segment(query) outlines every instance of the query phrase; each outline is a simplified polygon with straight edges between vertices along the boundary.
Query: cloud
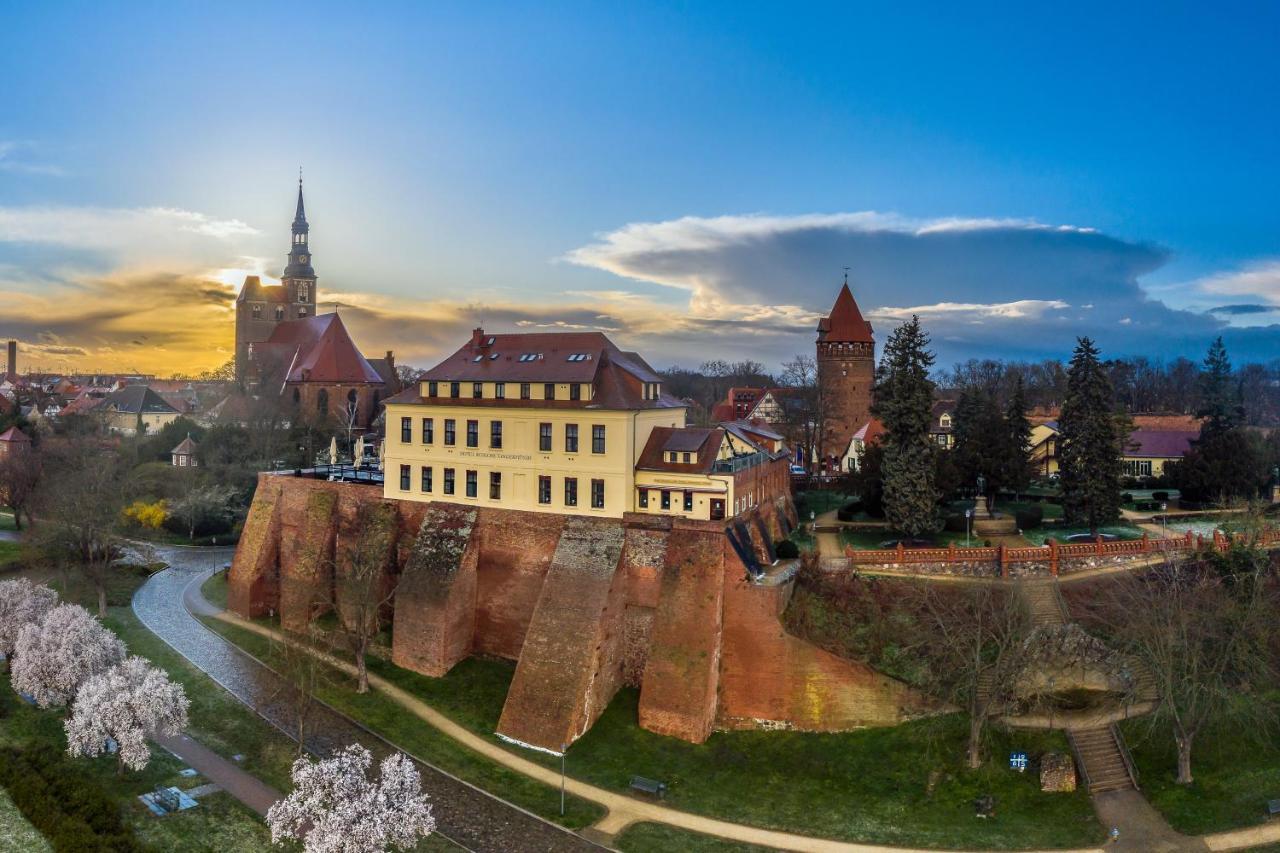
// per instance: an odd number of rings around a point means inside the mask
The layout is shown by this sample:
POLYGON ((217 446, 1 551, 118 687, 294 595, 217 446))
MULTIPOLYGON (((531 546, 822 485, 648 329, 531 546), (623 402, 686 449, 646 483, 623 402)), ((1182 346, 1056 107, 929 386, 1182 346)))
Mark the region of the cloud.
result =
POLYGON ((1267 260, 1253 263, 1240 269, 1216 273, 1191 282, 1191 287, 1202 293, 1209 294, 1257 297, 1260 301, 1269 303, 1274 306, 1280 306, 1280 260, 1267 260))
POLYGON ((1215 306, 1209 309, 1210 313, 1236 316, 1260 314, 1273 312, 1278 310, 1277 305, 1266 305, 1254 303, 1248 303, 1244 304, 1235 304, 1215 306))
MULTIPOLYGON (((889 327, 916 313, 926 320, 941 362, 983 355, 1024 358, 1066 357, 1080 334, 1096 338, 1106 354, 1199 354, 1219 332, 1239 340, 1241 359, 1265 357, 1280 341, 1280 328, 1268 334, 1233 332, 1224 319, 1210 314, 1175 310, 1148 295, 1140 280, 1167 264, 1169 251, 1154 244, 1122 239, 1091 228, 1008 218, 955 218, 919 219, 864 210, 856 213, 698 217, 628 224, 564 255, 566 261, 629 279, 687 291, 690 316, 738 322, 768 317, 791 327, 828 311, 838 288, 842 268, 848 267, 855 295, 883 341, 889 327)), ((737 346, 727 332, 722 344, 773 362, 786 356, 778 347, 737 346)), ((1251 286, 1263 276, 1280 284, 1280 266, 1252 275, 1251 286)), ((791 339, 790 352, 804 348, 807 340, 791 339)), ((1215 285, 1228 294, 1232 282, 1224 278, 1215 285)))
POLYGON ((38 175, 57 177, 65 176, 66 172, 60 167, 50 163, 32 161, 28 156, 29 152, 35 150, 36 146, 31 142, 11 140, 0 140, 0 171, 17 174, 38 175))

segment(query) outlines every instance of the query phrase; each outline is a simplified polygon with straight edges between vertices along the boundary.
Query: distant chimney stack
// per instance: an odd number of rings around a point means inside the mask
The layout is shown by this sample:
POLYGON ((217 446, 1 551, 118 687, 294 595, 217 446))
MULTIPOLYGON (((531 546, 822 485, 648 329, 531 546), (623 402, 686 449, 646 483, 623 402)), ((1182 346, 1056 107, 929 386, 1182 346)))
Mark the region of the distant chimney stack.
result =
POLYGON ((17 375, 17 340, 9 340, 7 347, 7 374, 16 377, 17 375))
POLYGON ((480 327, 473 328, 472 343, 473 347, 480 347, 484 337, 484 330, 480 327))

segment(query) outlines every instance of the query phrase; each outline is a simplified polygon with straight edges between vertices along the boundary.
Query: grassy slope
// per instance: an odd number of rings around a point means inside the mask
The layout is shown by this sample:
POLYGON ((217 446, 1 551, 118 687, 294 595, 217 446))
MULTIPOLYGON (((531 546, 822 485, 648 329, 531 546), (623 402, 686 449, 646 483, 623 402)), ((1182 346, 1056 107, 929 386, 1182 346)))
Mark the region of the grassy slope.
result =
POLYGON ((20 543, 8 541, 0 541, 0 571, 11 566, 11 564, 16 564, 20 554, 21 547, 20 543))
MULTIPOLYGON (((603 816, 604 808, 572 796, 567 799, 566 816, 559 816, 559 791, 496 765, 425 724, 377 691, 361 695, 354 693, 352 679, 330 668, 326 681, 317 692, 322 700, 356 719, 400 748, 488 791, 545 818, 573 828, 587 826, 603 816)), ((206 619, 206 624, 260 659, 270 662, 275 655, 270 642, 259 635, 215 619, 206 619)), ((464 707, 472 702, 488 705, 491 683, 485 679, 461 676, 451 683, 458 693, 453 700, 464 707)), ((371 669, 385 675, 392 666, 371 660, 371 669)), ((477 730, 490 738, 498 720, 495 714, 491 725, 477 730)), ((483 666, 484 661, 466 661, 454 671, 469 672, 468 664, 483 666)))
POLYGON ((770 853, 774 848, 738 843, 657 823, 641 822, 630 826, 615 838, 614 846, 625 853, 662 853, 677 850, 687 853, 770 853))
MULTIPOLYGON (((1067 746, 1057 733, 993 734, 991 763, 979 771, 963 770, 956 759, 963 754, 964 724, 958 717, 881 729, 835 734, 784 732, 716 732, 706 744, 696 745, 644 731, 637 724, 637 690, 622 690, 592 729, 568 751, 569 775, 624 793, 633 774, 661 779, 670 786, 666 802, 673 807, 750 824, 831 837, 900 844, 993 848, 1073 846, 1096 843, 1103 835, 1085 795, 1041 794, 1036 779, 1005 770, 998 759, 1015 746, 1033 753, 1067 746), (991 821, 974 821, 972 799, 985 792, 996 795, 999 817, 991 821), (938 770, 941 780, 930 797, 925 790, 931 770, 938 770)), ((492 736, 514 669, 508 662, 468 659, 439 680, 422 676, 376 660, 370 668, 477 733, 492 736)), ((442 756, 431 751, 431 733, 379 694, 357 698, 346 681, 323 696, 417 753, 443 764, 442 756), (426 738, 420 753, 408 738, 426 738)), ((255 654, 267 654, 268 641, 243 629, 221 623, 212 626, 255 654)), ((557 758, 512 748, 525 758, 558 768, 557 758)))
POLYGON ((1236 725, 1219 726, 1202 735, 1193 749, 1192 760, 1194 783, 1187 787, 1176 783, 1176 750, 1168 726, 1146 720, 1134 720, 1121 724, 1138 769, 1144 794, 1178 831, 1189 834, 1202 834, 1227 830, 1264 822, 1267 800, 1280 796, 1280 745, 1273 732, 1258 736, 1244 735, 1236 725))
POLYGON ((17 808, 4 790, 0 787, 0 853, 48 853, 51 849, 48 843, 43 837, 26 819, 17 808))

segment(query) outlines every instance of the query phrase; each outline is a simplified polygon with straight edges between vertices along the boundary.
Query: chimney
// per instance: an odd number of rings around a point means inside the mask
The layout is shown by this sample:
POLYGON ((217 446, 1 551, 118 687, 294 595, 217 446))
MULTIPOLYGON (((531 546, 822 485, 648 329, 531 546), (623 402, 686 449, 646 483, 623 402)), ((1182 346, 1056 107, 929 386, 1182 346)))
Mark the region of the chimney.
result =
POLYGON ((7 374, 16 377, 17 375, 17 340, 9 340, 7 347, 7 374))
POLYGON ((484 332, 482 328, 476 326, 473 330, 471 343, 473 347, 479 347, 484 339, 484 332))
POLYGON ((389 368, 394 372, 395 366, 394 355, 393 351, 388 350, 386 353, 386 357, 385 359, 387 363, 389 368))

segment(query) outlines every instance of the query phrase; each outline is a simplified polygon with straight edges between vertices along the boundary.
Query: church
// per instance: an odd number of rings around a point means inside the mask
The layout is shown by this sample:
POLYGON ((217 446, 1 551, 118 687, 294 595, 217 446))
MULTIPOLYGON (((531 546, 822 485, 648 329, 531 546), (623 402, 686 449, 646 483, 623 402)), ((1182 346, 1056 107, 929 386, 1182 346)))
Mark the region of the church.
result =
POLYGON ((303 415, 356 429, 367 429, 377 417, 380 401, 400 390, 392 351, 381 359, 367 359, 355 344, 337 313, 317 314, 317 278, 312 262, 302 183, 300 179, 287 263, 279 285, 263 285, 259 276, 247 276, 236 301, 235 364, 237 382, 256 395, 276 393, 303 415))

